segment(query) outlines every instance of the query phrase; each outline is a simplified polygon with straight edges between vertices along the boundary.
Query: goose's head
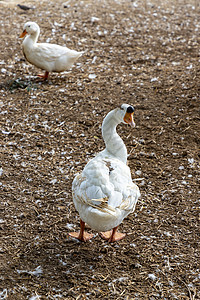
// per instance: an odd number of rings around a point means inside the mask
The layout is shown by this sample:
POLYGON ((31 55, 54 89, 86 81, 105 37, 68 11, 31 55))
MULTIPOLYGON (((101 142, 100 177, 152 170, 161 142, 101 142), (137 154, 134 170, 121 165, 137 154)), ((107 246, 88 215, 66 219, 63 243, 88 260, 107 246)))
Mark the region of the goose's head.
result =
POLYGON ((128 124, 132 127, 135 127, 135 123, 133 117, 134 111, 134 107, 130 105, 126 104, 122 104, 119 108, 116 109, 116 114, 120 121, 121 122, 127 124, 128 124))
POLYGON ((26 24, 25 22, 25 26, 24 24, 22 35, 21 33, 20 38, 23 38, 26 34, 31 35, 39 35, 40 31, 40 29, 37 23, 33 22, 27 22, 26 24))

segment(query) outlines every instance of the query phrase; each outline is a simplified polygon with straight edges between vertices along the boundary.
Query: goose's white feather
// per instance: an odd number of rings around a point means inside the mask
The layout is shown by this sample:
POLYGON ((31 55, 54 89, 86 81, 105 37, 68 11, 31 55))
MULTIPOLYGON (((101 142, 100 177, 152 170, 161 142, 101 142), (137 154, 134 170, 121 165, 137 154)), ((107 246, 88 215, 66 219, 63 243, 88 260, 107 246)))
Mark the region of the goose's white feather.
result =
POLYGON ((84 52, 79 52, 56 44, 44 43, 37 43, 40 31, 38 24, 34 22, 27 22, 24 26, 24 32, 26 29, 27 35, 22 43, 23 51, 24 55, 27 61, 39 68, 49 72, 61 72, 70 69, 74 63, 84 52))
MULTIPOLYGON (((140 195, 139 188, 132 182, 130 170, 126 163, 127 156, 125 146, 123 142, 116 132, 116 127, 118 123, 123 122, 123 113, 119 112, 119 108, 110 112, 104 120, 102 128, 103 136, 106 145, 106 149, 98 154, 97 156, 88 162, 82 173, 77 175, 73 181, 72 185, 73 199, 76 209, 79 213, 81 219, 89 225, 93 229, 100 231, 107 231, 119 225, 128 214, 134 211, 138 199, 140 195), (112 138, 108 136, 112 131, 112 138)), ((123 108, 126 109, 127 105, 124 104, 123 108)))

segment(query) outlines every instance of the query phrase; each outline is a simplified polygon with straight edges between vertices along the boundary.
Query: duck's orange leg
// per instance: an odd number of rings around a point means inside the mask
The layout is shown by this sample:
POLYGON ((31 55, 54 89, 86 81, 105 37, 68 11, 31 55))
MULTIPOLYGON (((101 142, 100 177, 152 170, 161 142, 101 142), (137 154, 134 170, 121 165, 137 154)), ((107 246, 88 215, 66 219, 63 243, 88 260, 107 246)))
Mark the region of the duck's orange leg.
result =
POLYGON ((100 234, 103 239, 108 240, 108 242, 112 242, 110 243, 117 241, 118 241, 122 239, 126 236, 126 234, 118 232, 117 231, 118 226, 114 228, 110 231, 105 232, 101 232, 100 234))
POLYGON ((84 231, 85 227, 85 221, 84 223, 81 219, 80 222, 80 232, 70 232, 69 235, 74 238, 79 239, 81 241, 87 242, 86 241, 91 239, 93 238, 93 234, 90 234, 84 231))
POLYGON ((38 74, 37 76, 44 79, 45 80, 49 79, 48 78, 49 72, 47 71, 45 71, 45 74, 38 74))

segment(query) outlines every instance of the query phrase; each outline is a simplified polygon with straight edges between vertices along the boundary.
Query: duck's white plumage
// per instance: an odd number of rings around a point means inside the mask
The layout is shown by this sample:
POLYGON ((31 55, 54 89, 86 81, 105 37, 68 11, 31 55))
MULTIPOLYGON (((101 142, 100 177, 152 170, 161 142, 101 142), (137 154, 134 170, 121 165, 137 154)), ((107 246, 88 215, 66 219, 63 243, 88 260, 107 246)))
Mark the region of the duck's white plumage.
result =
POLYGON ((61 72, 70 69, 74 63, 84 52, 79 52, 56 44, 44 43, 37 43, 40 32, 40 29, 37 23, 33 22, 27 22, 24 26, 24 30, 20 37, 24 37, 26 35, 22 45, 24 55, 27 61, 39 68, 44 70, 47 72, 61 72))
POLYGON ((127 150, 122 140, 116 132, 116 128, 119 123, 123 122, 134 124, 132 117, 133 109, 130 105, 124 104, 119 108, 115 109, 108 114, 104 120, 102 126, 102 133, 106 146, 105 150, 101 152, 86 165, 82 173, 77 175, 73 181, 72 187, 73 199, 75 207, 79 213, 81 220, 97 231, 107 231, 118 226, 128 214, 134 211, 138 199, 140 195, 139 188, 132 181, 130 169, 127 165, 127 150))

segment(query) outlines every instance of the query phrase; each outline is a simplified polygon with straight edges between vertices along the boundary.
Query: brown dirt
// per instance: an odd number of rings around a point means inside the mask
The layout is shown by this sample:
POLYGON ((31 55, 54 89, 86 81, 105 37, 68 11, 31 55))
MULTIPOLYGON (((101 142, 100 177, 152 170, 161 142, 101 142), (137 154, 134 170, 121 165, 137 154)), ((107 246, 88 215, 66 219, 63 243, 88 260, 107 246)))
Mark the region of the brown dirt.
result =
POLYGON ((24 3, 36 9, 24 11, 14 5, 2 5, 0 12, 1 17, 0 70, 1 77, 0 122, 1 157, 0 176, 1 201, 0 212, 0 299, 174 299, 200 299, 199 236, 199 143, 200 139, 199 124, 200 69, 199 44, 199 24, 200 8, 197 1, 188 0, 170 1, 146 1, 95 1, 49 1, 29 1, 24 3), (68 232, 79 228, 79 218, 72 201, 71 184, 75 174, 82 170, 88 160, 105 147, 101 137, 101 123, 107 112, 124 102, 135 106, 136 129, 131 129, 124 125, 119 126, 118 131, 123 138, 129 153, 129 165, 142 195, 134 213, 126 218, 119 228, 128 235, 124 240, 110 245, 97 235, 91 242, 83 243, 76 242, 68 237, 68 232), (85 54, 69 73, 51 74, 49 82, 41 83, 36 79, 37 69, 24 61, 19 36, 27 20, 37 21, 41 28, 40 41, 51 41, 78 50, 86 50, 85 54), (90 74, 95 74, 96 78, 90 79, 90 74))

